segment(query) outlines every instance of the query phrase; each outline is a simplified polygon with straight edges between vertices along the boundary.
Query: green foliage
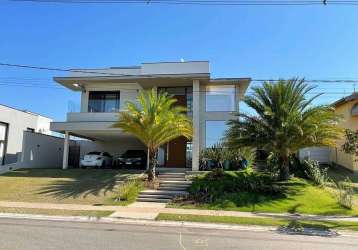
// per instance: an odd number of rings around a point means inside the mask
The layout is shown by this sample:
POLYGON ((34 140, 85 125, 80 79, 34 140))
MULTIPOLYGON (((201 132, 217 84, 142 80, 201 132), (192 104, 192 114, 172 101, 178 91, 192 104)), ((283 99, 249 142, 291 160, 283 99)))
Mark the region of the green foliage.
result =
POLYGON ((279 194, 281 190, 278 186, 274 184, 272 178, 268 175, 263 174, 248 170, 245 171, 231 172, 224 172, 219 176, 212 172, 199 176, 194 179, 192 184, 189 190, 190 195, 194 200, 202 202, 212 202, 216 200, 222 198, 223 194, 227 195, 231 193, 237 193, 241 192, 256 193, 271 195, 279 194))
POLYGON ((135 201, 140 191, 144 189, 144 183, 142 178, 135 178, 137 179, 132 179, 127 181, 120 185, 119 189, 119 193, 117 199, 117 201, 123 201, 128 202, 130 203, 135 201))
POLYGON ((268 157, 267 160, 267 170, 270 175, 274 178, 279 174, 280 168, 280 160, 276 153, 271 152, 268 157))
POLYGON ((302 166, 304 169, 304 174, 305 172, 307 178, 311 180, 312 180, 315 185, 324 186, 325 186, 328 181, 329 181, 328 172, 328 167, 326 168, 321 168, 318 161, 310 160, 305 160, 302 165, 302 166))
POLYGON ((336 197, 339 204, 343 207, 348 209, 352 209, 353 203, 353 196, 354 192, 353 189, 352 182, 349 177, 345 177, 347 178, 343 181, 335 182, 335 185, 337 190, 336 197))
POLYGON ((292 79, 294 80, 281 80, 276 83, 266 82, 261 86, 253 88, 253 95, 245 97, 244 102, 250 107, 256 111, 256 115, 246 114, 243 113, 237 114, 237 119, 230 120, 226 138, 230 147, 237 147, 246 146, 262 149, 266 151, 275 153, 280 159, 281 179, 286 180, 289 178, 289 156, 304 147, 329 145, 335 145, 335 140, 339 138, 341 131, 336 125, 339 118, 331 107, 327 106, 313 106, 312 102, 318 95, 308 99, 305 95, 314 89, 302 80, 292 79))
POLYGON ((230 151, 221 144, 216 144, 209 148, 207 148, 202 150, 201 154, 202 158, 204 158, 208 160, 211 160, 214 164, 215 165, 214 168, 219 168, 223 169, 224 162, 225 160, 229 160, 231 156, 230 155, 230 151))
POLYGON ((293 229, 296 231, 302 231, 303 228, 313 228, 321 230, 336 230, 341 229, 358 231, 358 222, 340 221, 330 221, 308 220, 292 220, 276 218, 264 217, 260 218, 252 217, 246 217, 224 216, 203 215, 183 214, 174 214, 160 213, 156 219, 156 220, 179 221, 205 222, 208 223, 220 223, 233 224, 250 225, 273 226, 279 226, 283 229, 293 229))
POLYGON ((255 158, 255 151, 251 148, 246 147, 236 148, 230 148, 226 147, 226 145, 222 143, 218 143, 209 148, 203 149, 201 152, 200 160, 202 165, 206 164, 207 169, 214 168, 212 169, 218 172, 224 169, 228 170, 229 169, 237 170, 240 166, 242 159, 246 159, 248 163, 247 167, 251 166, 255 158), (209 166, 209 162, 214 166, 209 166))
MULTIPOLYGON (((354 131, 347 129, 345 132, 346 141, 345 142, 342 146, 343 151, 348 154, 351 154, 355 156, 358 157, 358 130, 354 131)), ((358 158, 357 157, 356 161, 358 160, 358 158)))
POLYGON ((155 177, 154 172, 157 162, 157 151, 160 146, 178 137, 183 136, 189 139, 192 137, 192 123, 190 119, 186 114, 186 108, 175 104, 177 101, 173 96, 163 92, 158 93, 153 89, 150 91, 141 91, 138 96, 136 102, 127 102, 127 111, 120 113, 119 120, 115 123, 113 127, 122 129, 125 132, 133 135, 136 137, 147 146, 149 153, 149 180, 153 180, 155 177))

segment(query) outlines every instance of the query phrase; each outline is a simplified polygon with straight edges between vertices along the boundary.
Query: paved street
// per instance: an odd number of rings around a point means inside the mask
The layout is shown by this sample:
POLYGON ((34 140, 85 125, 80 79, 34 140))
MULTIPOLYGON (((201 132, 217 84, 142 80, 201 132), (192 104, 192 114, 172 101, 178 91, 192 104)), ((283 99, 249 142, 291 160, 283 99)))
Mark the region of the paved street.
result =
POLYGON ((0 249, 9 249, 13 250, 22 249, 30 250, 49 249, 75 249, 79 250, 104 249, 108 250, 113 249, 168 249, 172 250, 179 249, 283 249, 323 249, 327 250, 332 249, 357 249, 358 245, 358 236, 342 236, 330 238, 324 237, 283 235, 276 232, 244 231, 217 230, 207 229, 179 228, 156 226, 157 227, 149 226, 117 224, 83 223, 25 220, 21 219, 0 219, 0 249))

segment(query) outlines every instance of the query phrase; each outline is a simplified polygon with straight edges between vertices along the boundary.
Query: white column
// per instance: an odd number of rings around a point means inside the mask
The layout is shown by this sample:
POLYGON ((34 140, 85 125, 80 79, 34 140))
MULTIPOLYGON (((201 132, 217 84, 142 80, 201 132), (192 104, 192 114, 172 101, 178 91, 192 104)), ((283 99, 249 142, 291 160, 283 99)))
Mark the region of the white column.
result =
POLYGON ((61 168, 66 169, 68 168, 68 164, 69 148, 69 139, 70 135, 68 131, 66 131, 65 134, 64 144, 63 155, 63 167, 61 168))
POLYGON ((192 112, 193 118, 193 128, 192 149, 192 170, 194 171, 198 171, 199 169, 199 164, 200 144, 200 84, 199 80, 193 80, 193 114, 192 112))
POLYGON ((240 105, 239 105, 241 97, 241 90, 239 86, 239 84, 238 84, 236 85, 235 86, 235 101, 236 105, 235 109, 236 109, 235 111, 239 112, 240 110, 240 105))

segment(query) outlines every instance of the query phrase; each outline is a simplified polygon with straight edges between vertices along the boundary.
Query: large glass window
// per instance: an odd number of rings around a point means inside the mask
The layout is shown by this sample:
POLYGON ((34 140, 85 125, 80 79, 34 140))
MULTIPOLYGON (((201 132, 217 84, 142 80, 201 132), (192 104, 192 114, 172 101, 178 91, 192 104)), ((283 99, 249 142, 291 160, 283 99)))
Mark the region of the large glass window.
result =
POLYGON ((172 95, 177 99, 182 96, 185 96, 186 103, 187 113, 188 116, 192 116, 193 104, 193 98, 192 91, 192 87, 170 87, 166 88, 162 87, 163 88, 159 88, 158 91, 162 91, 172 95))
POLYGON ((91 91, 89 93, 88 112, 118 112, 120 108, 120 92, 118 91, 91 91))
POLYGON ((211 147, 216 144, 222 141, 223 138, 225 134, 226 129, 228 128, 226 124, 226 121, 206 121, 206 143, 206 147, 211 147))
POLYGON ((206 111, 235 111, 235 86, 233 85, 224 85, 220 86, 217 85, 213 86, 206 86, 206 111))

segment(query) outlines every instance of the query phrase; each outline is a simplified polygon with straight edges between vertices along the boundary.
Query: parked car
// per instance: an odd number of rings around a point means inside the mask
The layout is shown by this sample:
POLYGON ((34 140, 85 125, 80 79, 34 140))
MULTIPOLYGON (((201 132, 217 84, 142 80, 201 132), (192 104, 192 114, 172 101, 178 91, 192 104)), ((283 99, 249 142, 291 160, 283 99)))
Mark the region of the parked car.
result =
POLYGON ((122 167, 139 168, 137 167, 144 168, 146 167, 147 159, 147 154, 142 150, 128 150, 118 158, 117 161, 118 166, 122 167))
POLYGON ((85 158, 80 161, 80 166, 81 168, 90 167, 96 167, 103 168, 107 166, 112 166, 112 161, 113 159, 111 155, 107 152, 99 152, 93 151, 95 152, 90 152, 83 157, 85 158))

